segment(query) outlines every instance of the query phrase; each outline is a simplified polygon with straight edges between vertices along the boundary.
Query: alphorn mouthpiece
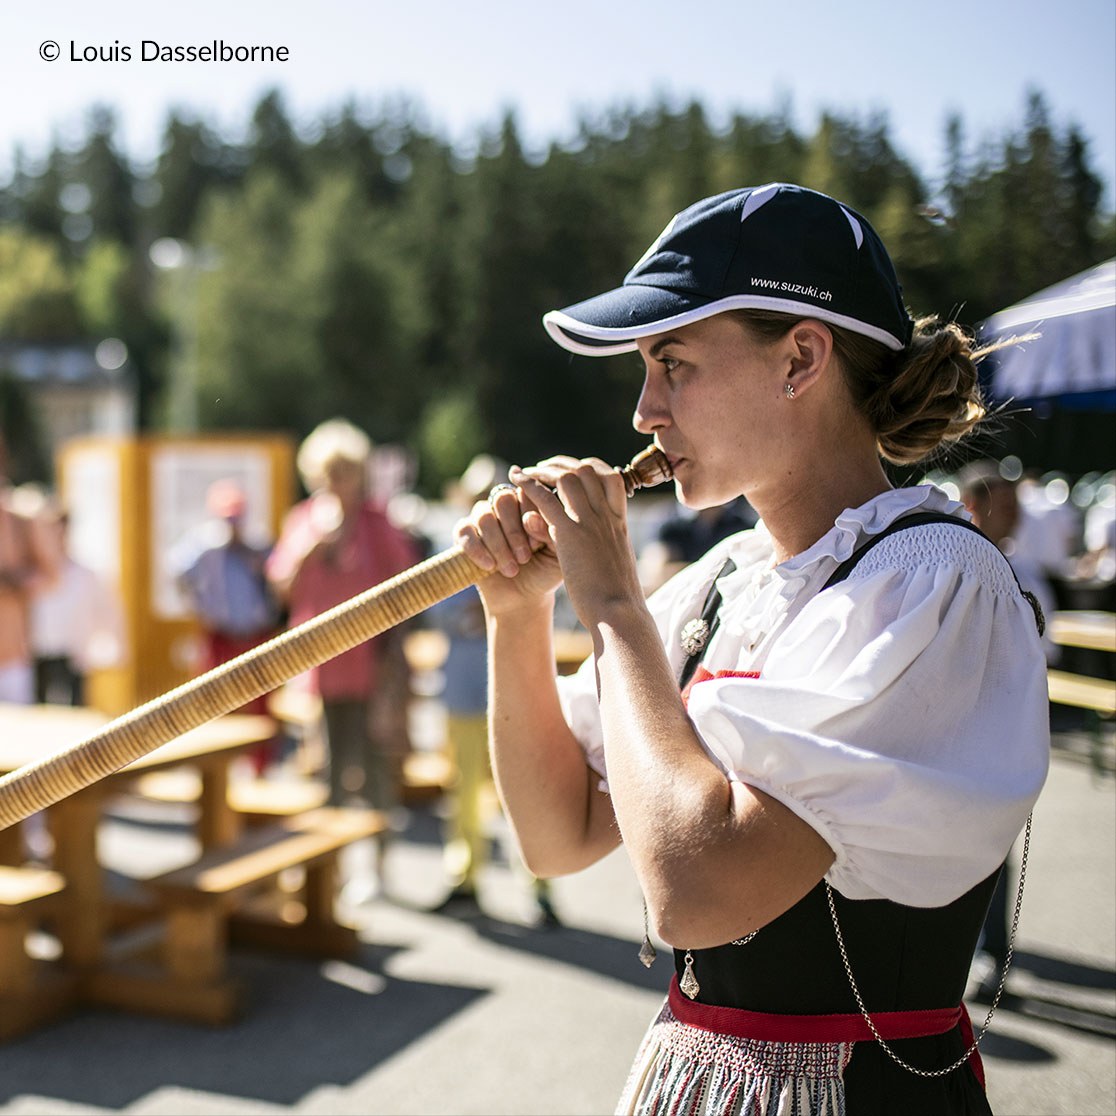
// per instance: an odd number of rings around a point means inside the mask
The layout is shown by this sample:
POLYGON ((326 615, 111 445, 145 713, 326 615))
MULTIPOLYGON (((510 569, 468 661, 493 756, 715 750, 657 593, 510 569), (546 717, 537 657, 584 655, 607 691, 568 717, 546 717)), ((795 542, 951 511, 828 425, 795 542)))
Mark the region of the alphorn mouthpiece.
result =
POLYGON ((665 454, 657 447, 653 445, 638 453, 627 466, 617 469, 624 480, 627 494, 629 498, 639 489, 656 486, 673 478, 673 470, 665 454))

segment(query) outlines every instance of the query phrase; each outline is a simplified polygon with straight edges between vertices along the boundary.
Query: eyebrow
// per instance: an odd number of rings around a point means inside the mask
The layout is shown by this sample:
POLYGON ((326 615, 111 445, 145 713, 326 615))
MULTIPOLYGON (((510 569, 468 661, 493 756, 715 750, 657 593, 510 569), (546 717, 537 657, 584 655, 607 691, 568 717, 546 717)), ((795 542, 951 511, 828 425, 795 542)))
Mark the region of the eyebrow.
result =
POLYGON ((657 359, 665 348, 673 344, 685 344, 682 340, 674 336, 668 336, 661 339, 651 346, 647 353, 652 359, 657 359))

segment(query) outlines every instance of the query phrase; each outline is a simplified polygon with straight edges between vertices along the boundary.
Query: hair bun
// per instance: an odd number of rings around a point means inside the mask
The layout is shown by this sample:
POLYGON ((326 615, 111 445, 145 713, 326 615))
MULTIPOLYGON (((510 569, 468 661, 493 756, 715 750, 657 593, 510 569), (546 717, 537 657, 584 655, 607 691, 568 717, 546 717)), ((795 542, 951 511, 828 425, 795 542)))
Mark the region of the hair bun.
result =
POLYGON ((866 403, 869 416, 874 425, 881 456, 897 464, 913 464, 929 456, 944 443, 953 443, 967 435, 988 413, 980 389, 977 367, 979 355, 973 350, 971 338, 955 323, 940 324, 935 317, 917 320, 912 341, 893 367, 891 377, 879 384, 866 403))

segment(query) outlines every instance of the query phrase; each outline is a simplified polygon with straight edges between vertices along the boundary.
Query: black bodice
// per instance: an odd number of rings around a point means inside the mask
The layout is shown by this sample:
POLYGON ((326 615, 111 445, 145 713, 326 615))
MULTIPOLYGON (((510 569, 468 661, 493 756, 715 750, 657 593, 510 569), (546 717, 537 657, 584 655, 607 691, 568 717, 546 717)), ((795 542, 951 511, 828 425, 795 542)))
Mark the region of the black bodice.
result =
MULTIPOLYGON (((999 871, 942 908, 914 908, 883 900, 851 901, 834 892, 837 913, 854 977, 870 1012, 949 1008, 961 1003, 970 964, 999 871)), ((701 986, 697 1002, 786 1014, 858 1013, 841 957, 822 882, 787 912, 760 930, 749 943, 691 951, 695 974, 701 986)), ((923 1078, 896 1064, 876 1042, 858 1042, 845 1073, 846 1116, 992 1116, 985 1093, 968 1062, 946 1076, 923 1078)), ((909 1064, 928 1071, 948 1067, 966 1051, 968 1045, 960 1026, 945 1034, 890 1042, 891 1049, 909 1064)), ((685 951, 674 951, 679 980, 683 974, 685 951)))
MULTIPOLYGON (((835 904, 853 973, 870 1012, 956 1007, 962 997, 971 961, 996 880, 998 871, 944 908, 914 908, 884 900, 851 901, 834 892, 835 904)), ((762 929, 744 946, 728 945, 691 951, 700 987, 699 1002, 759 1011, 798 1014, 858 1012, 840 954, 822 882, 798 903, 762 929)), ((685 950, 675 950, 675 965, 681 979, 685 950)))

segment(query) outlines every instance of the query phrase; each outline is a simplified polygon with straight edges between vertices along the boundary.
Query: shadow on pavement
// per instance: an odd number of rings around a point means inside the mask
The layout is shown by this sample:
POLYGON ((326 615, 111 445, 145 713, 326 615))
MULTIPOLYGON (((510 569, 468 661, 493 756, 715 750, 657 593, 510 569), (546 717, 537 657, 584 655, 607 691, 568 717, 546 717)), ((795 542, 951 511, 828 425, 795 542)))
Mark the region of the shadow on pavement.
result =
POLYGON ((647 969, 638 959, 639 943, 586 930, 563 927, 532 928, 482 917, 476 921, 476 931, 482 937, 498 945, 528 952, 643 989, 665 993, 673 967, 673 960, 669 951, 661 950, 653 968, 647 969))
POLYGON ((58 1100, 119 1110, 161 1088, 174 1087, 291 1106, 312 1091, 333 1085, 344 1088, 486 994, 484 990, 383 977, 382 966, 393 948, 364 946, 356 963, 277 960, 259 954, 233 954, 233 971, 249 987, 249 1006, 241 1022, 219 1028, 91 1010, 7 1045, 0 1058, 0 1102, 46 1090, 58 1100))
MULTIPOLYGON (((1014 955, 1011 975, 999 1005, 999 1010, 1084 1033, 1107 1038, 1116 1038, 1116 1012, 1108 995, 1101 1001, 1096 994, 1116 992, 1116 971, 1034 952, 1020 951, 1014 955)), ((981 1045, 992 1054, 1002 1057, 1016 1057, 1010 1054, 1000 1053, 995 1042, 988 1048, 994 1037, 994 1028, 981 1045)), ((990 997, 978 995, 973 998, 973 1004, 988 1006, 990 997)), ((973 1011, 974 1023, 980 1025, 979 1011, 973 1011)), ((1037 1060, 1030 1057, 1019 1056, 1021 1060, 1037 1060)))
POLYGON ((395 899, 396 905, 416 910, 468 926, 482 939, 496 945, 565 964, 646 990, 666 992, 673 961, 669 950, 660 949, 658 959, 651 970, 643 966, 638 959, 639 942, 560 924, 540 924, 536 926, 499 919, 489 915, 474 903, 461 903, 441 912, 413 906, 404 901, 395 899))
POLYGON ((1022 995, 1005 992, 1000 1002, 999 1009, 1049 1024, 1053 1024, 1084 1033, 1111 1039, 1116 1038, 1116 1014, 1109 1010, 1072 1002, 1068 997, 1031 992, 1022 995))
POLYGON ((1043 1047, 1019 1038, 997 1033, 993 1021, 993 1027, 981 1042, 980 1051, 982 1057, 1024 1063, 1048 1063, 1056 1061, 1056 1055, 1043 1047))
POLYGON ((1110 991, 1116 991, 1116 970, 1064 960, 1057 957, 1025 951, 1015 951, 1013 965, 1025 970, 1042 979, 1064 985, 1110 991))

